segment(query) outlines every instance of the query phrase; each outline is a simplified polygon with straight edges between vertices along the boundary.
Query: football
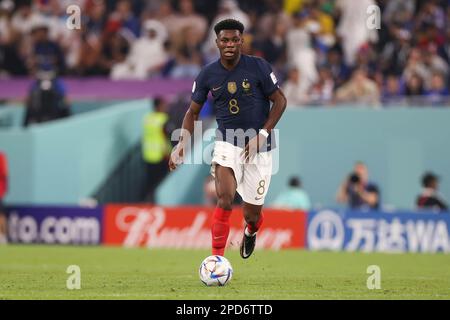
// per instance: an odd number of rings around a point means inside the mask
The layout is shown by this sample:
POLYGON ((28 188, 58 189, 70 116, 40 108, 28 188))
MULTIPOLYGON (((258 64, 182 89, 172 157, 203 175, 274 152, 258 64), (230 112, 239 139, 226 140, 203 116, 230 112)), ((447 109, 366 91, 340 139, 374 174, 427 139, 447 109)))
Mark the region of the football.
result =
POLYGON ((199 270, 199 276, 201 281, 207 286, 224 286, 232 279, 233 269, 230 263, 225 257, 217 255, 213 255, 204 259, 201 264, 199 270))

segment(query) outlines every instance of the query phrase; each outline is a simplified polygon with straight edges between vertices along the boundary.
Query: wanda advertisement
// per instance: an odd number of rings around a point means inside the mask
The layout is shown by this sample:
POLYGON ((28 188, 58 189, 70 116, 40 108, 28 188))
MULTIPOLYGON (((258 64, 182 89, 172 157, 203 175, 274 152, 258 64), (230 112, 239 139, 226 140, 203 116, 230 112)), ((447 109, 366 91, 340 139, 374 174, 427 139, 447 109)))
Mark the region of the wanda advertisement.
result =
MULTIPOLYGON (((211 219, 214 208, 196 207, 165 207, 130 205, 106 205, 104 209, 104 224, 103 243, 107 245, 118 245, 128 247, 171 248, 211 248, 211 219)), ((287 211, 271 209, 264 209, 264 222, 258 234, 257 248, 277 250, 287 248, 304 248, 306 240, 306 213, 301 211, 287 211)), ((230 232, 228 240, 228 247, 238 248, 242 239, 244 220, 241 208, 235 208, 230 219, 230 232)))

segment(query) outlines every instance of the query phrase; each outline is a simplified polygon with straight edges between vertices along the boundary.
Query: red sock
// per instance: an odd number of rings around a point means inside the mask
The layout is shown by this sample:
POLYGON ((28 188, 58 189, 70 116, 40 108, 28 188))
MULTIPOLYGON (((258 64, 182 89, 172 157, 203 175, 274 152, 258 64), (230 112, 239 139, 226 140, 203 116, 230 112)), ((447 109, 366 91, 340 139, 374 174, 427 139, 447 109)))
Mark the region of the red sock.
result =
POLYGON ((251 224, 247 224, 247 228, 250 234, 253 234, 257 232, 261 226, 263 222, 264 218, 262 211, 259 218, 260 219, 256 222, 257 223, 253 225, 251 224))
POLYGON ((229 218, 233 210, 227 210, 217 207, 216 207, 214 211, 211 230, 212 236, 212 255, 218 255, 223 256, 224 254, 226 244, 229 233, 230 228, 229 223, 229 218))

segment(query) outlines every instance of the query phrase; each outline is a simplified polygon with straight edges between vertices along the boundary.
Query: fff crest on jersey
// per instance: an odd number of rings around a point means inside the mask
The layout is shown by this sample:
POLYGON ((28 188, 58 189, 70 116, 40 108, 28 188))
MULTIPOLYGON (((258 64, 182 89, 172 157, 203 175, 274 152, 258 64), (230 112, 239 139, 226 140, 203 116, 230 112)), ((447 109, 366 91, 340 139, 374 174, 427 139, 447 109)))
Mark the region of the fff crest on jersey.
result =
POLYGON ((242 83, 242 86, 245 93, 248 93, 250 90, 250 86, 251 88, 250 81, 249 83, 248 79, 244 79, 242 83))
POLYGON ((228 87, 227 85, 228 91, 228 92, 232 94, 236 93, 237 89, 237 87, 236 82, 228 82, 228 87))

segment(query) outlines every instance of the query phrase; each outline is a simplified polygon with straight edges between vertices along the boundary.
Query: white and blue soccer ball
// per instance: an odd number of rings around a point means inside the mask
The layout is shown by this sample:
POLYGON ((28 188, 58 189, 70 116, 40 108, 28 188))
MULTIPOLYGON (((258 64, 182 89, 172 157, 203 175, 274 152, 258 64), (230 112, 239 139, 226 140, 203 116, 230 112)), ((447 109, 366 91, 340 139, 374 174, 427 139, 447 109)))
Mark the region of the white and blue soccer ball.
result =
POLYGON ((200 279, 205 285, 210 286, 224 286, 232 279, 233 269, 230 263, 225 257, 217 255, 213 255, 204 259, 201 264, 199 270, 199 275, 200 279))

